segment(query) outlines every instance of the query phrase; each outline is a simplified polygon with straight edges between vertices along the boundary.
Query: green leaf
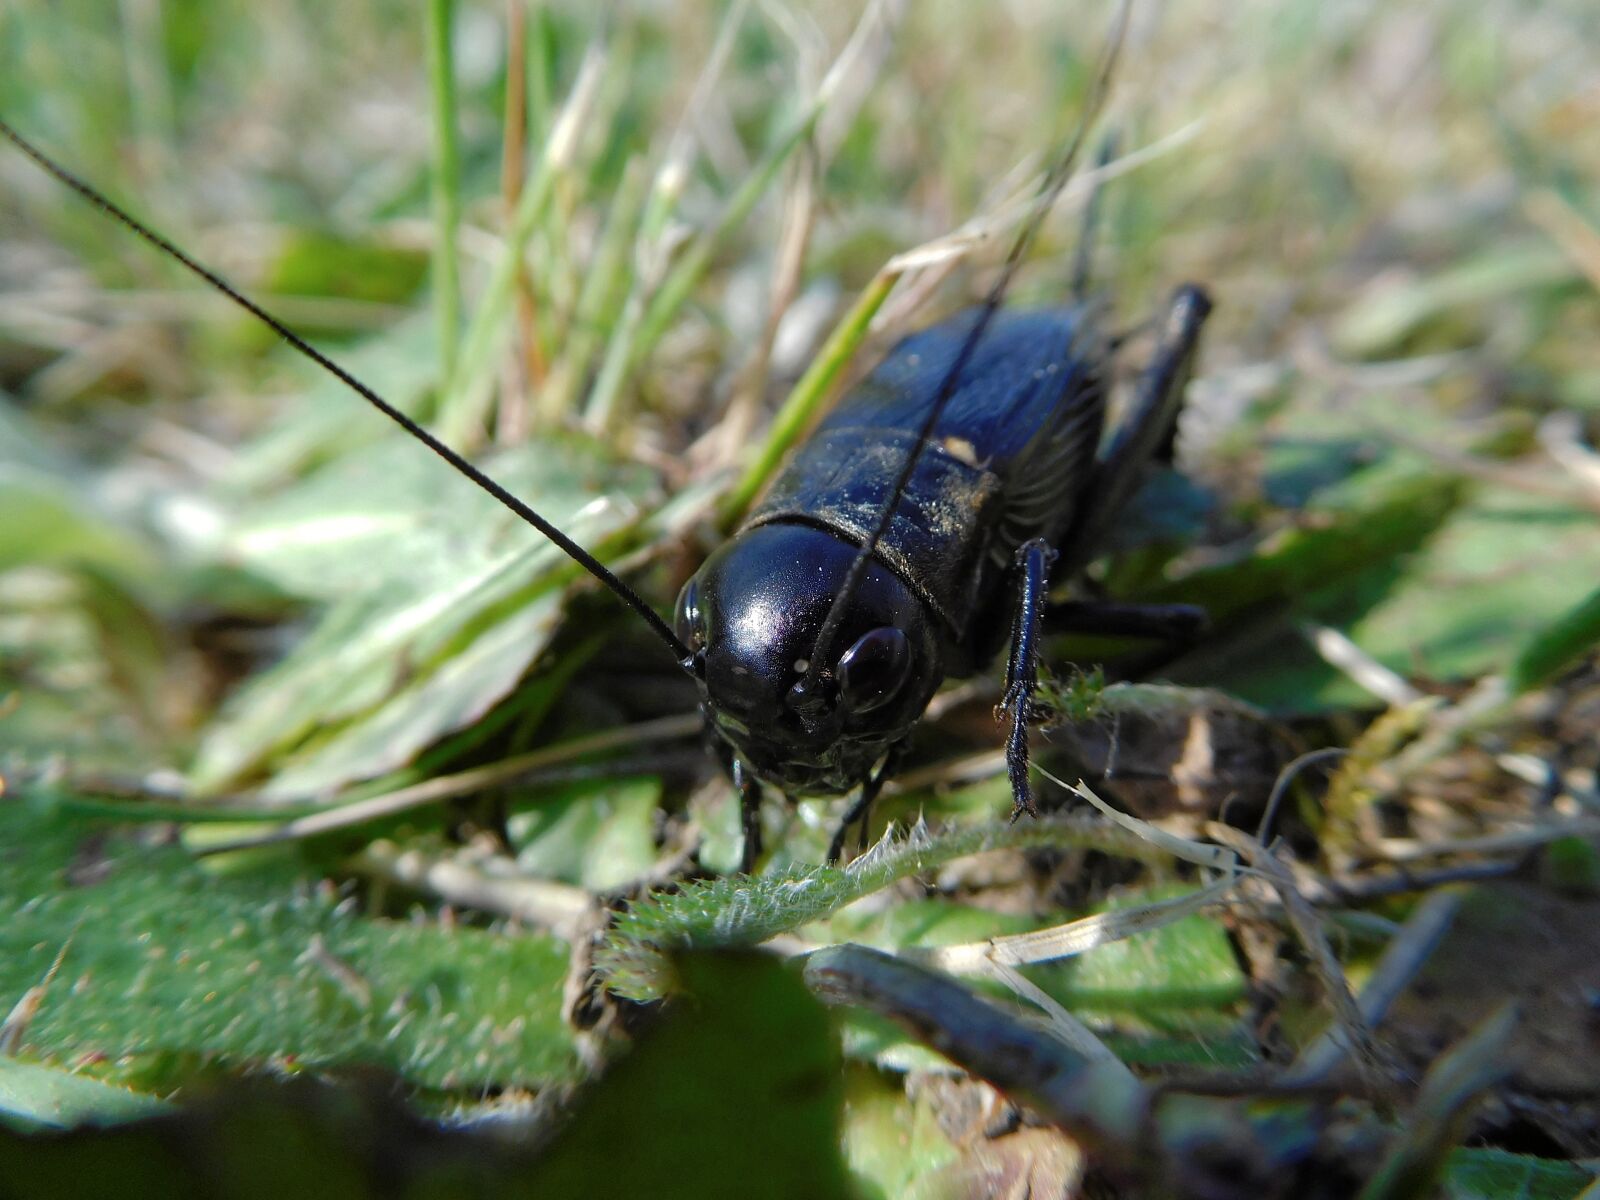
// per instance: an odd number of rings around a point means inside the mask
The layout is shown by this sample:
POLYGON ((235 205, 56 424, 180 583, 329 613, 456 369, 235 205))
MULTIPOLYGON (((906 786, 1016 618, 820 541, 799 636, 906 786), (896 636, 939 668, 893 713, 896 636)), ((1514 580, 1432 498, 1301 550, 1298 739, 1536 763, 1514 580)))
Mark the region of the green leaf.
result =
MULTIPOLYGON (((230 467, 228 481, 232 492, 253 506, 262 490, 296 479, 304 470, 327 462, 352 449, 392 438, 393 426, 353 393, 346 384, 293 357, 294 369, 309 382, 282 414, 243 451, 230 467)), ((340 364, 405 414, 420 418, 428 390, 437 377, 439 356, 435 327, 431 321, 411 318, 338 353, 340 364)))
POLYGON ((383 1091, 309 1086, 232 1088, 162 1119, 109 1128, 28 1137, 0 1127, 0 1178, 7 1197, 26 1200, 105 1194, 108 1187, 131 1200, 249 1200, 286 1195, 308 1200, 403 1196, 413 1200, 531 1200, 536 1197, 647 1196, 671 1200, 732 1200, 752 1195, 794 1200, 853 1196, 840 1156, 842 1081, 837 1041, 826 1014, 791 970, 767 956, 723 954, 679 961, 677 971, 687 990, 595 1084, 546 1112, 571 1116, 547 1138, 511 1137, 418 1120, 383 1091))
POLYGON ((1337 489, 1354 502, 1330 512, 1321 506, 1308 512, 1301 527, 1269 540, 1250 559, 1203 569, 1156 591, 1159 598, 1208 604, 1220 628, 1235 616, 1240 622, 1163 674, 1175 681, 1220 686, 1261 706, 1306 711, 1369 701, 1370 697, 1317 656, 1293 621, 1303 617, 1338 628, 1376 660, 1403 674, 1450 681, 1502 669, 1521 652, 1529 680, 1570 660, 1592 642, 1595 611, 1585 606, 1600 571, 1600 540, 1594 536, 1593 514, 1565 503, 1498 486, 1479 486, 1469 494, 1449 476, 1382 470, 1337 489))
POLYGON ((1600 609, 1577 608, 1600 575, 1600 537, 1596 537, 1593 512, 1503 488, 1482 488, 1451 519, 1436 538, 1410 562, 1391 594, 1348 630, 1353 639, 1375 657, 1402 672, 1418 671, 1434 679, 1457 679, 1504 668, 1522 645, 1530 656, 1522 670, 1538 670, 1551 654, 1560 662, 1600 609))
POLYGON ((120 527, 86 507, 79 492, 67 482, 12 464, 0 463, 0 571, 26 564, 92 565, 119 575, 141 577, 154 573, 156 560, 148 546, 130 529, 120 527))
POLYGON ((845 1146, 848 1165, 858 1180, 876 1189, 867 1195, 886 1197, 905 1197, 921 1178, 958 1159, 960 1151, 940 1128, 936 1104, 909 1098, 899 1077, 861 1068, 846 1071, 847 1091, 845 1146))
POLYGON ((656 815, 661 799, 661 783, 656 778, 572 784, 512 820, 512 833, 519 846, 516 862, 525 873, 578 885, 597 892, 606 892, 644 877, 659 857, 654 833, 656 815))
POLYGON ((1600 587, 1523 640, 1508 673, 1508 683, 1513 693, 1525 692, 1547 682, 1600 643, 1600 587))
MULTIPOLYGON (((1041 984, 1074 1009, 1121 1010, 1149 1013, 1165 1009, 1218 1008, 1233 1004, 1245 995, 1246 983, 1226 931, 1212 918, 1194 914, 1158 928, 1100 946, 1081 955, 1040 969, 1041 984)), ((1099 910, 1126 908, 1181 894, 1183 889, 1155 888, 1120 895, 1099 910)))
POLYGON ((55 1062, 96 1061, 109 1078, 135 1078, 164 1060, 215 1060, 229 1067, 382 1067, 421 1085, 439 1088, 536 1086, 573 1077, 577 1062, 559 1004, 568 958, 565 946, 551 938, 362 919, 308 882, 250 876, 218 879, 167 845, 147 846, 103 823, 75 822, 11 799, 0 806, 0 1008, 43 980, 56 954, 65 947, 63 962, 25 1036, 28 1052, 55 1062))
POLYGON ((682 999, 669 1006, 660 1025, 591 1089, 573 1123, 559 1134, 529 1178, 538 1195, 577 1196, 601 1191, 620 1196, 674 1194, 699 1197, 843 1197, 850 1193, 839 1153, 843 1081, 837 1039, 827 1014, 793 971, 767 955, 718 953, 684 956, 673 964, 682 999))
POLYGON ((105 1124, 145 1117, 168 1111, 169 1106, 158 1098, 54 1067, 0 1056, 0 1123, 16 1129, 63 1128, 86 1124, 105 1124))
MULTIPOLYGON (((264 290, 288 296, 328 296, 342 301, 398 304, 410 298, 420 286, 427 268, 427 255, 417 250, 371 240, 358 240, 321 229, 299 227, 289 229, 277 249, 277 256, 260 284, 264 290)), ((316 324, 300 323, 300 333, 317 332, 316 324)))
POLYGON ((1462 499, 1465 490, 1457 479, 1432 472, 1384 467, 1362 473, 1325 497, 1318 511, 1266 538, 1247 559, 1200 568, 1156 590, 1148 598, 1154 601, 1180 601, 1204 605, 1218 624, 1259 605, 1302 599, 1416 549, 1441 525, 1462 499))
MULTIPOLYGON (((244 688, 213 726, 190 774, 197 790, 214 791, 273 765, 268 797, 292 798, 401 767, 431 742, 476 720, 512 690, 545 647, 561 616, 560 590, 578 570, 557 548, 405 439, 394 439, 347 457, 253 514, 231 536, 235 552, 246 564, 291 592, 340 599, 288 658, 244 688)), ((599 551, 636 524, 654 482, 648 472, 617 467, 583 441, 552 441, 499 456, 485 468, 580 542, 599 551)))
POLYGON ((1473 258, 1462 260, 1431 276, 1406 282, 1355 301, 1340 318, 1334 330, 1334 344, 1342 355, 1370 358, 1394 349, 1425 326, 1458 310, 1513 298, 1522 293, 1577 281, 1580 277, 1573 259, 1558 248, 1541 241, 1510 245, 1497 245, 1473 258))
POLYGON ((670 983, 665 957, 680 950, 749 946, 833 914, 846 905, 903 878, 923 873, 959 857, 1002 848, 1089 847, 1142 860, 1160 853, 1138 837, 1098 819, 1070 818, 1043 819, 1019 825, 982 824, 880 845, 845 868, 797 865, 766 875, 689 882, 636 903, 618 918, 596 955, 596 968, 611 990, 635 1000, 661 996, 670 983))
POLYGON ((1441 1182, 1443 1196, 1450 1200, 1504 1200, 1510 1196, 1521 1200, 1574 1200, 1596 1179, 1595 1172, 1576 1163, 1535 1157, 1486 1148, 1462 1148, 1454 1151, 1447 1160, 1441 1182))
POLYGON ((95 472, 58 449, 35 425, 0 396, 0 572, 20 566, 50 565, 93 568, 128 583, 158 588, 163 567, 160 554, 144 532, 93 499, 95 472))

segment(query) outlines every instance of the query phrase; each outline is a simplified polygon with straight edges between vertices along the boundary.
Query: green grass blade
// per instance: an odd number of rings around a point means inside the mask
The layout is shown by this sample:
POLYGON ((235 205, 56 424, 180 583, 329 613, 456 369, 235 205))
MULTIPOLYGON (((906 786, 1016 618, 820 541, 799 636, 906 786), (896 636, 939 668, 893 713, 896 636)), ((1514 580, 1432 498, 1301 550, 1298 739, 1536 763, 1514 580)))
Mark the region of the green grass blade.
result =
POLYGON ((452 50, 453 0, 429 0, 427 19, 427 44, 433 107, 433 166, 431 178, 432 202, 435 227, 433 249, 433 294, 441 357, 441 375, 446 391, 453 380, 459 352, 460 308, 458 238, 461 210, 461 176, 456 114, 456 89, 452 50))
POLYGON ((790 393, 776 417, 762 448, 722 506, 718 517, 725 530, 737 522, 788 451, 817 418, 868 331, 871 322, 893 288, 900 274, 886 269, 878 273, 837 326, 790 393))
POLYGON ((630 372, 653 350, 732 232, 741 226, 804 139, 810 135, 825 106, 823 100, 813 100, 783 128, 758 163, 729 200, 716 222, 701 234, 666 273, 661 285, 644 307, 635 328, 614 336, 588 404, 585 420, 591 431, 608 431, 620 417, 619 397, 630 372))
POLYGON ((1596 589, 1576 605, 1532 636, 1522 645, 1511 666, 1508 680, 1512 694, 1520 694, 1546 683, 1600 642, 1600 589, 1596 589))
POLYGON ((495 262, 465 336, 458 369, 441 417, 441 435, 449 444, 460 445, 477 436, 486 414, 495 353, 506 330, 518 275, 529 239, 541 221, 553 195, 555 179, 574 152, 579 133, 591 110, 610 57, 604 44, 596 43, 589 49, 563 109, 525 185, 499 257, 495 262))

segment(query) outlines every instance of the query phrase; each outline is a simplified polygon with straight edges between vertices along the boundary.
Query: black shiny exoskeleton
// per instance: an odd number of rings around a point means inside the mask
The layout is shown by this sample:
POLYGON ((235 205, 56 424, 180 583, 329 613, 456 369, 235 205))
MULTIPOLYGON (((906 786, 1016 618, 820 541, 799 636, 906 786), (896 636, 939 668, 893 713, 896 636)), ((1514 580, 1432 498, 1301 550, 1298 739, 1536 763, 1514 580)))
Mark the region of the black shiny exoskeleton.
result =
MULTIPOLYGON (((968 312, 902 340, 804 443, 735 536, 710 556, 679 596, 676 633, 692 648, 703 709, 730 751, 730 769, 744 796, 748 864, 758 843, 759 779, 790 794, 840 794, 860 785, 863 794, 833 842, 836 857, 851 819, 863 817, 895 753, 944 679, 982 669, 1010 637, 1012 652, 1004 705, 1013 719, 1008 755, 1018 812, 1034 810, 1027 784, 1026 728, 1033 689, 1035 645, 1052 560, 1075 572, 1093 556, 1107 525, 1125 503, 1148 457, 1172 435, 1182 387, 1210 301, 1199 288, 1187 287, 1172 301, 1155 357, 1139 382, 1128 417, 1102 447, 1112 349, 1088 305, 994 313, 952 384, 950 373, 982 310, 968 312), (916 461, 860 581, 842 603, 831 645, 818 644, 853 561, 889 501, 898 469, 915 453, 916 461), (918 448, 917 435, 942 388, 949 393, 926 442, 918 448)), ((1076 629, 1162 632, 1194 625, 1194 611, 1077 603, 1066 614, 1076 629)))

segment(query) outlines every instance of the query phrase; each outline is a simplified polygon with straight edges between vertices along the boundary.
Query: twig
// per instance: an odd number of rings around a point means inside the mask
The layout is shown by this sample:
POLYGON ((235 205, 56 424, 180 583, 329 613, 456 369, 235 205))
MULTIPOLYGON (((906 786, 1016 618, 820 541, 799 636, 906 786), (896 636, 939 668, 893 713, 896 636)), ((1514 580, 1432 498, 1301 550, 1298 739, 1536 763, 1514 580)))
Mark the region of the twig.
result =
POLYGON ((599 905, 595 897, 582 888, 553 881, 489 873, 458 858, 433 857, 416 850, 404 850, 384 839, 368 845, 352 862, 356 870, 433 896, 449 904, 502 915, 544 928, 568 942, 584 929, 599 905))
POLYGON ((1068 1130, 1099 1152, 1121 1158, 1134 1146, 1147 1114, 1148 1092, 1121 1062, 1088 1058, 1025 1021, 980 998, 946 975, 863 946, 839 945, 815 952, 805 964, 807 986, 827 1003, 862 1007, 885 1017, 959 1065, 1009 1093, 1021 1095, 1047 1119, 1068 1130))
POLYGON ((1347 753, 1346 749, 1334 747, 1310 752, 1300 755, 1284 766, 1276 779, 1258 826, 1256 835, 1257 841, 1266 844, 1269 840, 1279 806, 1291 783, 1306 767, 1338 759, 1347 753))
POLYGON ((1436 1194, 1437 1175, 1446 1157, 1459 1140, 1464 1120, 1477 1098, 1507 1074, 1509 1067, 1505 1051, 1516 1025, 1516 1009, 1508 1003, 1487 1018, 1427 1073, 1415 1105, 1383 1162, 1360 1193, 1360 1200, 1410 1200, 1436 1194))
POLYGON ((493 786, 507 784, 529 771, 614 747, 689 736, 703 728, 699 714, 684 714, 605 731, 554 745, 493 764, 435 778, 400 789, 285 822, 273 829, 196 849, 198 854, 210 855, 304 839, 390 817, 493 786))
POLYGON ((1600 818, 1584 818, 1567 821, 1554 822, 1477 837, 1429 842, 1412 839, 1384 839, 1378 843, 1377 850, 1382 860, 1391 863, 1402 863, 1461 854, 1488 854, 1533 848, 1567 836, 1590 837, 1600 835, 1600 818))
POLYGON ((1401 676, 1371 656, 1342 632, 1329 626, 1307 621, 1301 624, 1300 629, 1320 657, 1365 690, 1391 706, 1410 704, 1421 698, 1422 694, 1401 676))
POLYGON ((1376 1048, 1370 1029, 1355 1000, 1347 978, 1322 929, 1320 918, 1302 890, 1289 867, 1274 849, 1237 830, 1213 821, 1205 824, 1206 835, 1232 849, 1261 876, 1276 893, 1291 928, 1307 953, 1318 976, 1339 1028, 1365 1064, 1376 1060, 1376 1048))
MULTIPOLYGON (((1466 894, 1459 888, 1438 888, 1425 897, 1387 947, 1355 1003, 1366 1030, 1378 1026, 1400 993, 1408 986, 1447 932, 1466 894)), ((1327 1077, 1351 1049, 1345 1030, 1337 1023, 1323 1032, 1285 1071, 1280 1082, 1292 1086, 1310 1084, 1327 1077)))

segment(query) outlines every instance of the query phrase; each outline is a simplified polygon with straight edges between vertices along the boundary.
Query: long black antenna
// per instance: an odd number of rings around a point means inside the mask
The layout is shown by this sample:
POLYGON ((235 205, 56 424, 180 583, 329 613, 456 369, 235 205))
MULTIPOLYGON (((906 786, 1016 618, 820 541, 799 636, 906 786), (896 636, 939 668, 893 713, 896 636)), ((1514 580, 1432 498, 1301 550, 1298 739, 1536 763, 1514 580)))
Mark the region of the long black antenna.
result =
POLYGON ((980 307, 979 314, 957 354, 880 511, 873 531, 860 545, 822 625, 807 669, 794 690, 796 708, 803 716, 823 702, 816 683, 830 661, 831 644, 844 617, 844 611, 894 515, 922 451, 957 388, 958 383, 1042 225, 1070 177, 1091 125, 1104 105, 1126 30, 1131 0, 1122 0, 1116 11, 1108 41, 1100 57, 1084 111, 1065 146, 1041 182, 1032 213, 1020 229, 997 278, 980 307))
POLYGON ((0 133, 43 169, 151 245, 173 259, 266 325, 294 348, 335 377, 488 494, 541 533, 632 608, 672 651, 685 671, 693 671, 693 654, 646 602, 599 561, 549 521, 299 335, 264 308, 109 199, 105 194, 61 166, 1 118, 0 133))

